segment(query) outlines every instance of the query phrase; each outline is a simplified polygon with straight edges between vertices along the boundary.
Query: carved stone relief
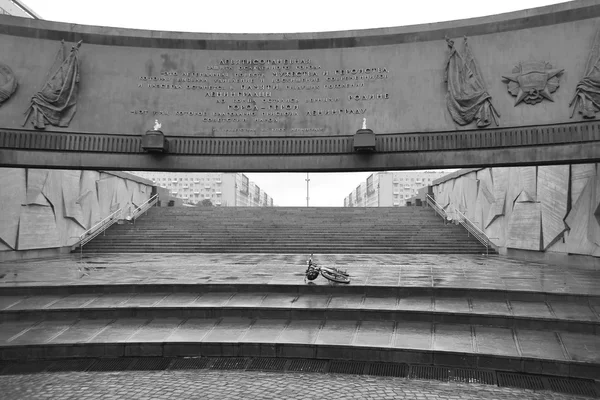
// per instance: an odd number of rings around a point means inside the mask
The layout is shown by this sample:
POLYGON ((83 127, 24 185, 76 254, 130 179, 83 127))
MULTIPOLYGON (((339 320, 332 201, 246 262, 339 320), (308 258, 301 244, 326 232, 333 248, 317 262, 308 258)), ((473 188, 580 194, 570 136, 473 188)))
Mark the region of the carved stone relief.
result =
POLYGON ((5 101, 9 99, 16 90, 18 86, 18 82, 11 68, 4 64, 0 62, 0 104, 4 103, 5 101))
POLYGON ((466 173, 434 187, 435 198, 449 198, 446 209, 466 207, 468 215, 472 208, 475 221, 497 246, 557 253, 569 253, 596 256, 600 255, 600 172, 600 164, 586 164, 550 166, 487 168, 478 171, 476 176, 479 183, 479 191, 475 194, 466 189, 473 173, 466 173), (464 193, 464 198, 457 193, 457 188, 464 193), (483 225, 478 223, 479 218, 483 220, 483 225))
POLYGON ((484 81, 474 58, 467 43, 467 39, 465 36, 463 49, 461 53, 454 45, 454 41, 446 38, 447 43, 450 49, 446 62, 445 73, 445 81, 447 85, 446 103, 449 112, 455 122, 460 125, 467 125, 475 120, 478 127, 484 127, 490 125, 493 120, 496 125, 499 115, 491 103, 491 95, 487 92, 484 81))
POLYGON ((569 105, 573 110, 571 114, 571 119, 577 109, 585 119, 590 119, 595 118, 595 114, 600 110, 600 28, 596 33, 586 66, 584 78, 577 85, 575 94, 569 105))
POLYGON ((509 218, 508 224, 506 246, 512 248, 531 250, 537 251, 541 250, 540 246, 541 242, 541 203, 515 203, 509 218))
POLYGON ((151 187, 145 184, 108 174, 95 171, 54 170, 10 168, 0 168, 0 224, 0 251, 41 249, 68 246, 76 242, 78 238, 85 230, 109 215, 112 205, 122 206, 127 210, 133 207, 131 198, 140 204, 148 200, 151 194, 151 187), (111 182, 108 186, 96 185, 100 182, 111 182), (106 178, 101 181, 101 174, 106 178))
POLYGON ((36 129, 45 129, 46 124, 62 127, 67 127, 75 114, 78 96, 78 91, 80 76, 78 54, 78 50, 82 42, 80 41, 72 47, 68 55, 66 53, 65 46, 63 41, 57 54, 56 59, 50 71, 53 72, 45 83, 42 89, 32 97, 30 105, 23 126, 31 116, 32 118, 32 123, 36 129))
POLYGON ((17 168, 0 168, 0 240, 12 249, 16 249, 19 227, 21 205, 26 201, 26 170, 17 168))
POLYGON ((509 93, 516 97, 514 107, 523 102, 533 105, 539 103, 545 99, 553 101, 551 93, 555 92, 559 86, 559 77, 565 69, 554 69, 550 63, 542 61, 531 61, 529 62, 521 62, 515 67, 510 75, 503 76, 503 81, 507 84, 509 93))
POLYGON ((485 227, 489 227, 496 218, 505 215, 507 190, 508 186, 509 171, 509 167, 494 167, 492 171, 493 193, 494 199, 490 206, 486 220, 485 227))
POLYGON ((563 234, 568 228, 564 221, 567 215, 568 206, 570 173, 569 165, 555 165, 551 166, 539 166, 537 176, 537 197, 541 204, 542 224, 542 248, 545 250, 561 238, 563 234))

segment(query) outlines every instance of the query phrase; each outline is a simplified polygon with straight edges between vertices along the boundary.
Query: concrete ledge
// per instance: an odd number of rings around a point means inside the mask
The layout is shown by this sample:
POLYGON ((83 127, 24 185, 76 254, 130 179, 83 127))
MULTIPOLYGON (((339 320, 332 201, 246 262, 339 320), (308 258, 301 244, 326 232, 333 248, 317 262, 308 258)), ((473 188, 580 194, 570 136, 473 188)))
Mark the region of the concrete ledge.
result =
POLYGON ((271 154, 252 154, 243 156, 203 155, 168 155, 158 159, 151 154, 109 153, 97 153, 66 151, 38 150, 27 150, 0 148, 0 167, 18 167, 37 168, 41 165, 51 168, 119 170, 172 171, 183 170, 191 172, 236 172, 243 170, 250 172, 313 172, 387 171, 391 168, 398 170, 408 170, 432 168, 451 168, 499 166, 519 166, 554 165, 574 163, 597 162, 600 151, 600 141, 589 142, 568 143, 540 146, 527 146, 473 149, 451 149, 436 151, 415 150, 399 152, 364 154, 360 153, 311 155, 307 154, 291 155, 287 157, 271 154))
POLYGON ((492 369, 499 371, 521 373, 537 373, 574 378, 595 379, 600 375, 600 365, 596 364, 572 361, 561 361, 523 357, 510 357, 495 355, 476 355, 457 352, 441 351, 393 349, 370 347, 326 345, 245 343, 147 343, 137 342, 133 343, 88 344, 76 343, 65 345, 44 344, 40 345, 8 346, 0 346, 0 358, 4 363, 12 361, 34 361, 81 358, 152 357, 257 357, 280 358, 299 358, 331 361, 332 360, 416 364, 457 368, 492 369))
POLYGON ((503 290, 479 288, 451 287, 361 285, 299 285, 294 283, 286 284, 219 284, 161 284, 152 283, 148 284, 97 284, 54 286, 43 285, 31 286, 22 285, 16 286, 5 286, 1 288, 3 296, 25 296, 47 295, 66 296, 76 294, 114 294, 171 293, 192 292, 199 295, 204 293, 217 292, 248 293, 252 292, 298 294, 357 294, 370 295, 375 297, 394 296, 398 297, 427 296, 465 298, 478 298, 523 301, 550 301, 554 300, 569 301, 585 301, 591 299, 600 299, 600 296, 573 293, 547 292, 524 290, 503 290))
POLYGON ((54 258, 70 254, 71 250, 71 246, 62 247, 45 249, 24 250, 0 251, 0 262, 10 261, 27 260, 41 259, 54 258))
POLYGON ((355 30, 333 32, 256 34, 232 34, 167 32, 81 25, 23 18, 1 15, 0 22, 3 26, 2 34, 52 40, 84 41, 85 43, 116 46, 124 46, 183 49, 238 50, 300 50, 326 48, 357 47, 437 40, 443 40, 445 34, 454 37, 481 35, 557 24, 592 18, 600 15, 600 7, 595 1, 581 0, 543 7, 489 16, 453 21, 390 28, 355 30))
POLYGON ((507 248, 502 248, 499 252, 500 254, 505 255, 509 258, 526 261, 530 261, 541 262, 549 264, 563 266, 567 268, 570 266, 582 267, 594 271, 600 271, 600 257, 562 253, 532 251, 519 249, 507 248))
POLYGON ((600 334, 600 321, 579 320, 573 318, 567 319, 555 317, 547 318, 532 315, 525 316, 502 315, 433 311, 365 309, 335 309, 327 307, 301 308, 241 307, 222 307, 191 306, 187 307, 127 307, 20 310, 0 310, 0 323, 8 323, 18 321, 59 321, 64 319, 79 320, 123 319, 135 318, 152 319, 161 318, 198 319, 241 318, 277 320, 326 320, 330 321, 349 320, 364 321, 425 322, 435 324, 457 324, 519 329, 561 331, 595 335, 600 334))
POLYGON ((166 155, 157 157, 142 150, 140 135, 110 135, 79 132, 35 132, 24 130, 0 130, 0 167, 35 167, 41 165, 45 167, 111 170, 159 170, 216 171, 220 172, 245 170, 251 172, 273 171, 304 172, 308 170, 347 171, 367 171, 437 167, 461 167, 482 168, 492 164, 510 166, 562 164, 597 161, 600 153, 600 130, 598 121, 498 128, 479 130, 426 132, 378 135, 377 154, 359 154, 352 151, 351 136, 295 137, 253 137, 256 146, 243 146, 249 139, 245 137, 172 137, 179 144, 166 155), (81 151, 80 142, 89 139, 92 144, 81 151), (51 142, 50 150, 45 146, 46 140, 51 142), (135 145, 126 146, 131 140, 135 145), (199 153, 197 148, 206 149, 199 153))

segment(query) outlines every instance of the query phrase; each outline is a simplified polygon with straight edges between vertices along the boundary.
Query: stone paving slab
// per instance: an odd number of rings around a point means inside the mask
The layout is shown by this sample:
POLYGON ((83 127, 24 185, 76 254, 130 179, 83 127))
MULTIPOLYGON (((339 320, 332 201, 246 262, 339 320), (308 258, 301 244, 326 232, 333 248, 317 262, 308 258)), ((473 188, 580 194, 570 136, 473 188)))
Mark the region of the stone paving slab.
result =
MULTIPOLYGON (((308 255, 286 254, 134 254, 111 254, 85 255, 74 254, 61 258, 0 263, 0 287, 56 286, 73 285, 159 284, 246 284, 299 285, 304 284, 303 279, 308 255)), ((314 261, 326 266, 333 266, 348 270, 352 277, 352 285, 370 287, 406 287, 461 288, 572 294, 600 296, 600 271, 573 266, 569 267, 515 260, 499 256, 459 255, 414 255, 406 254, 328 255, 315 254, 314 261)), ((330 283, 320 276, 312 284, 326 287, 330 283)))
POLYGON ((0 323, 0 348, 5 349, 21 345, 31 346, 53 344, 103 343, 107 344, 130 343, 169 343, 173 341, 189 340, 195 343, 230 343, 234 344, 247 342, 273 344, 300 343, 309 347, 321 345, 380 348, 389 350, 396 348, 418 349, 472 355, 492 355, 519 359, 523 357, 537 358, 552 361, 581 362, 600 366, 600 335, 556 331, 501 328, 475 325, 394 321, 289 319, 269 319, 237 317, 208 318, 204 320, 192 318, 162 317, 158 318, 123 318, 83 320, 77 319, 40 320, 27 322, 13 321, 0 323))
POLYGON ((487 385, 411 380, 400 378, 330 374, 290 373, 286 374, 248 371, 222 371, 200 370, 196 371, 123 371, 116 373, 77 372, 0 376, 0 386, 4 400, 39 399, 140 399, 194 399, 198 398, 213 399, 289 399, 293 400, 308 399, 369 400, 392 399, 423 400, 474 400, 485 399, 508 400, 582 400, 588 398, 541 391, 524 390, 487 385))

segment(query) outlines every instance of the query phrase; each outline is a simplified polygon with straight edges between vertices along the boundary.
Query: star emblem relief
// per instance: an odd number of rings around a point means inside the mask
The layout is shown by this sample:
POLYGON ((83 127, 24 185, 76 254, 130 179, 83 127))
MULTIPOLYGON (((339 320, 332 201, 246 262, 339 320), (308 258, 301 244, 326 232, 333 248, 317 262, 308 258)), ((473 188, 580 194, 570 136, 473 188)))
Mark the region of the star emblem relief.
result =
POLYGON ((512 74, 507 74, 502 77, 508 88, 508 92, 512 95, 516 97, 514 107, 522 102, 533 105, 541 102, 545 99, 553 102, 552 94, 559 88, 559 78, 565 69, 557 69, 547 62, 531 61, 529 62, 521 62, 513 69, 512 74))

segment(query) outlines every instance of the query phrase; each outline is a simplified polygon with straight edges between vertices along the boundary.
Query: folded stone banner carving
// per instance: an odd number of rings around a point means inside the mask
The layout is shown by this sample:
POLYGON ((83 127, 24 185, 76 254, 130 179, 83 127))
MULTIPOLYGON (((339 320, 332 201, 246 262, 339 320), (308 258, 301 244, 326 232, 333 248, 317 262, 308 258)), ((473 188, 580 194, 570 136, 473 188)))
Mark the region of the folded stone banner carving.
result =
POLYGON ((0 62, 0 104, 4 103, 5 101, 9 99, 16 90, 18 86, 18 82, 11 68, 4 64, 0 62))
POLYGON ((445 38, 450 50, 446 63, 445 74, 445 81, 447 84, 446 105, 454 121, 460 125, 467 125, 475 120, 478 127, 484 127, 490 125, 492 121, 498 126, 497 119, 499 115, 491 103, 491 96, 487 91, 479 69, 467 43, 467 39, 465 36, 462 53, 455 47, 453 39, 445 38))
POLYGON ((52 74, 45 84, 41 91, 37 93, 32 97, 30 106, 28 110, 24 125, 31 116, 33 125, 37 129, 45 129, 46 124, 62 127, 68 127, 76 111, 80 76, 78 55, 78 50, 82 42, 80 41, 71 48, 70 52, 67 57, 64 42, 63 40, 55 61, 55 63, 60 60, 61 64, 53 74, 54 65, 51 71, 52 74))
POLYGON ((569 105, 573 110, 571 116, 572 118, 576 110, 586 119, 595 118, 596 113, 600 110, 600 27, 596 32, 593 44, 588 59, 585 70, 585 77, 577 84, 575 95, 569 105))

